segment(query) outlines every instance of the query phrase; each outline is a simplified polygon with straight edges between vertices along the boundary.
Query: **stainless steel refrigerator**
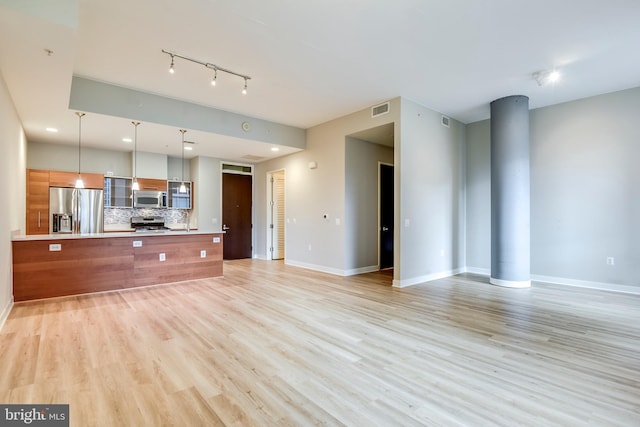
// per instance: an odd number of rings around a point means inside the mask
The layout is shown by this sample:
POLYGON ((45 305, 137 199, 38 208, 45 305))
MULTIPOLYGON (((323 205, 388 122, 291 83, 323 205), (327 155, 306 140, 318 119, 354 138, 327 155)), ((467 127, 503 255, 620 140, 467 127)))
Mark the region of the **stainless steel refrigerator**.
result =
POLYGON ((103 232, 103 209, 104 203, 103 194, 103 190, 88 189, 60 188, 52 187, 50 189, 49 223, 52 234, 63 233, 83 234, 92 233, 99 233, 103 232))

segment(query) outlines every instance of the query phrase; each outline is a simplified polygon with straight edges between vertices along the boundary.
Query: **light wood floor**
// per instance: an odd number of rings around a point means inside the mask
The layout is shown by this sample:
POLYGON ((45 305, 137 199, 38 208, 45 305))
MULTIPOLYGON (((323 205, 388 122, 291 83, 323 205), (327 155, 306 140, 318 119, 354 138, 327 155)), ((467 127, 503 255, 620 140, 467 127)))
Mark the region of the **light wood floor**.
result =
POLYGON ((0 334, 0 403, 69 403, 72 426, 268 426, 272 425, 429 426, 640 426, 640 297, 636 296, 535 283, 531 289, 507 289, 491 286, 484 277, 464 275, 403 289, 391 288, 389 272, 343 278, 286 266, 279 262, 245 260, 224 263, 225 277, 126 291, 16 304, 0 334))

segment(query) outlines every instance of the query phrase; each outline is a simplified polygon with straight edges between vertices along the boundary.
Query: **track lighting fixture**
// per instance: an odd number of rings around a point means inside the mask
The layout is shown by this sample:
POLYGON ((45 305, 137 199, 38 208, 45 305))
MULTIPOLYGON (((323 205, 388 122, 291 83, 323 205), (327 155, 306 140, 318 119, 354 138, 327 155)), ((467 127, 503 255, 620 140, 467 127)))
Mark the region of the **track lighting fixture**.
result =
POLYGON ((216 86, 217 80, 217 75, 218 71, 237 76, 244 79, 244 86, 242 91, 242 95, 247 93, 247 84, 251 77, 247 75, 241 74, 236 72, 219 66, 212 63, 202 61, 181 55, 180 54, 162 49, 162 52, 170 56, 171 58, 171 64, 169 70, 170 73, 174 74, 174 59, 177 57, 203 66, 214 71, 214 76, 211 82, 211 86, 216 86))

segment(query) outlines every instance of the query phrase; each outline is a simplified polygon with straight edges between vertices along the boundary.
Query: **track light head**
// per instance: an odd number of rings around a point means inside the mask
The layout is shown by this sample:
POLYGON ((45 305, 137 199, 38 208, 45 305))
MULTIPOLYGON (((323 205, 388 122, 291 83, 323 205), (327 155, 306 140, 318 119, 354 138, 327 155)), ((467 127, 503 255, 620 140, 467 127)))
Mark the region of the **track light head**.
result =
POLYGON ((244 78, 244 86, 242 90, 242 94, 245 95, 247 94, 247 78, 244 78))
POLYGON ((169 69, 169 73, 173 74, 175 73, 174 64, 174 55, 171 55, 171 63, 169 69))
POLYGON ((212 87, 213 86, 216 86, 217 76, 217 68, 215 68, 214 71, 214 76, 211 82, 212 87))

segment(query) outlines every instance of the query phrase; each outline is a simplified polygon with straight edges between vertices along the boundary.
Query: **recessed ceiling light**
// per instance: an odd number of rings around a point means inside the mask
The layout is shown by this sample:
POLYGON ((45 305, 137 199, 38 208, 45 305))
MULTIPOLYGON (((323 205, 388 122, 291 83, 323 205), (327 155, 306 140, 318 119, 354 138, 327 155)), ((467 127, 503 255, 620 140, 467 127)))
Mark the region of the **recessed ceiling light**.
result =
POLYGON ((191 151, 193 148, 189 146, 185 146, 184 149, 184 150, 191 151))
POLYGON ((125 138, 122 138, 122 141, 127 143, 131 143, 132 141, 132 139, 127 137, 123 137, 125 138))
POLYGON ((554 70, 549 74, 548 78, 551 83, 553 83, 557 82, 560 78, 560 74, 559 72, 554 70))
POLYGON ((57 133, 59 129, 51 127, 47 127, 46 130, 47 131, 53 133, 57 133))
POLYGON ((278 147, 272 147, 271 150, 272 152, 276 152, 280 150, 279 149, 278 147))

